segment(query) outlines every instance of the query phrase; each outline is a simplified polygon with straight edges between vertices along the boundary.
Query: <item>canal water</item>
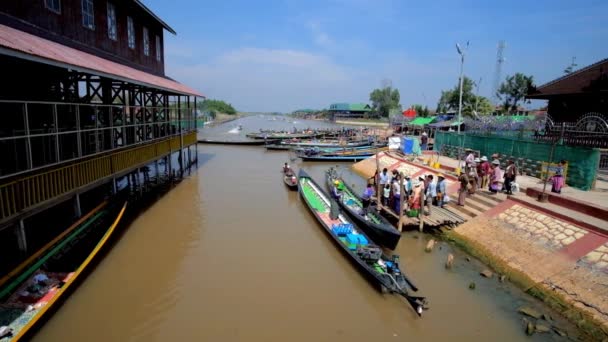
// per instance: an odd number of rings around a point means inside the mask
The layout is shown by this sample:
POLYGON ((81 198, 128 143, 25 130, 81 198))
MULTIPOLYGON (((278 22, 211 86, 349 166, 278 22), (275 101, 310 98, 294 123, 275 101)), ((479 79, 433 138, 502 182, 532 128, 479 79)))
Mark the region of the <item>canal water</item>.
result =
MULTIPOLYGON (((420 319, 401 298, 393 295, 382 295, 362 276, 336 247, 307 210, 296 192, 289 192, 281 181, 281 165, 288 160, 296 168, 303 168, 320 182, 329 164, 292 162, 286 152, 271 152, 259 147, 199 145, 199 168, 135 220, 97 267, 34 337, 36 341, 394 341, 402 340, 431 341, 445 340, 472 341, 558 340, 555 334, 525 335, 523 319, 515 310, 524 304, 548 312, 535 300, 507 284, 478 276, 482 266, 442 241, 432 253, 424 253, 424 247, 430 236, 414 232, 405 232, 396 250, 401 256, 405 270, 421 289, 420 294, 428 297, 430 309, 420 319), (456 255, 455 269, 447 271, 443 265, 449 252, 456 255), (468 288, 471 281, 476 283, 475 291, 468 288)), ((201 135, 219 137, 242 134, 268 125, 292 127, 292 122, 279 123, 256 116, 201 131, 201 135), (244 125, 243 133, 226 133, 239 123, 244 125)), ((364 181, 350 172, 347 164, 339 164, 341 173, 360 190, 364 181)), ((305 122, 301 126, 320 127, 318 122, 305 122)))

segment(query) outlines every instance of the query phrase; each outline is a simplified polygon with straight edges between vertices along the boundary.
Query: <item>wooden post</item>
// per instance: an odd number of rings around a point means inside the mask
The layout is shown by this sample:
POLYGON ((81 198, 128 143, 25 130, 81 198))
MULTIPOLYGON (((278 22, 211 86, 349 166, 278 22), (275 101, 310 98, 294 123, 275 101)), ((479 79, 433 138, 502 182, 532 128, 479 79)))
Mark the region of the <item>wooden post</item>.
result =
POLYGON ((404 185, 404 173, 400 172, 400 196, 399 217, 399 221, 398 228, 399 232, 402 232, 403 220, 403 213, 405 192, 404 185))
POLYGON ((422 183, 421 187, 423 187, 423 191, 421 192, 420 205, 420 209, 418 214, 419 222, 419 231, 422 232, 423 232, 424 223, 423 221, 424 213, 424 209, 426 202, 424 189, 424 185, 422 183))

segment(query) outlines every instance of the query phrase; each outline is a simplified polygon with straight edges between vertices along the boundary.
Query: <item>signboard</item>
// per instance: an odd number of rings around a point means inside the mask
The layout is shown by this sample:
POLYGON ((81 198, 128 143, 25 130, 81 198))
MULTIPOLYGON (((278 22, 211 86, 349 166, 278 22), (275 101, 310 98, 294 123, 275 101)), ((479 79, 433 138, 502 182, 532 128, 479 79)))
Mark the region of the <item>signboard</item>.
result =
MULTIPOLYGON (((552 163, 550 164, 547 162, 542 162, 541 167, 541 169, 540 178, 544 180, 547 176, 547 172, 548 173, 548 177, 552 177, 560 166, 556 163, 552 163)), ((568 169, 568 164, 564 164, 566 165, 561 166, 563 170, 562 175, 564 178, 564 183, 566 182, 568 169)))

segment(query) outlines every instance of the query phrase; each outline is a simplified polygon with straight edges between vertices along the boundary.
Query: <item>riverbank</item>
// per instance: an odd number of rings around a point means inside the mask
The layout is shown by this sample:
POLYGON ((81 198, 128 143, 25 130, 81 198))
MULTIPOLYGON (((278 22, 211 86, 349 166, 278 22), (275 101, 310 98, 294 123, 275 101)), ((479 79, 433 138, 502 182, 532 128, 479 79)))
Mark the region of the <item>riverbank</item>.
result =
POLYGON ((213 126, 223 124, 229 122, 234 121, 243 117, 247 115, 239 113, 232 115, 220 113, 217 113, 215 118, 213 121, 207 122, 204 124, 213 126))
POLYGON ((336 120, 335 124, 342 125, 348 125, 359 126, 374 127, 387 128, 389 127, 389 123, 376 120, 366 120, 364 119, 360 120, 354 119, 350 119, 348 120, 336 120))
MULTIPOLYGON (((448 209, 466 218, 467 222, 451 230, 444 230, 442 237, 454 243, 473 256, 477 257, 498 273, 503 275, 527 293, 541 300, 567 318, 593 339, 602 340, 608 337, 608 236, 601 231, 590 229, 587 225, 596 222, 591 218, 583 219, 587 224, 580 224, 575 217, 582 215, 571 213, 569 218, 559 214, 565 210, 545 204, 542 209, 536 206, 521 192, 509 198, 501 194, 490 197, 479 194, 468 197, 464 207, 449 205, 448 209)), ((414 178, 439 172, 420 163, 414 163, 390 154, 380 154, 380 167, 399 171, 414 178)), ((353 170, 364 177, 370 177, 375 172, 376 163, 373 157, 353 165, 353 170)), ((452 198, 456 198, 458 185, 455 177, 445 172, 447 191, 452 198)), ((551 323, 540 320, 539 325, 544 326, 551 323)), ((562 331, 556 326, 555 331, 562 331)))
MULTIPOLYGON (((540 300, 575 324, 580 330, 594 340, 602 341, 608 338, 608 321, 605 289, 608 279, 605 273, 596 271, 580 263, 575 263, 566 255, 558 252, 553 248, 548 248, 526 234, 514 231, 510 224, 500 219, 488 219, 488 217, 479 217, 450 231, 444 231, 443 238, 451 242, 493 269, 497 274, 501 275, 528 294, 540 300)), ((554 330, 561 331, 558 326, 552 326, 554 330)), ((544 320, 546 324, 551 325, 550 320, 544 320)), ((537 321, 544 321, 540 316, 537 321)))

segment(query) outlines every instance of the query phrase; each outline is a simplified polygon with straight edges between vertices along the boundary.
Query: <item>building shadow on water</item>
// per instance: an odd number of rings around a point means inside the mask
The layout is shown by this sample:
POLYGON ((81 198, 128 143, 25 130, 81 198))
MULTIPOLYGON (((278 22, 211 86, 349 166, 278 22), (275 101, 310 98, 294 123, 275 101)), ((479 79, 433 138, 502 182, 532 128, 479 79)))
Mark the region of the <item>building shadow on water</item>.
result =
POLYGON ((215 157, 215 154, 207 153, 198 153, 198 165, 199 167, 202 166, 211 160, 215 157))

